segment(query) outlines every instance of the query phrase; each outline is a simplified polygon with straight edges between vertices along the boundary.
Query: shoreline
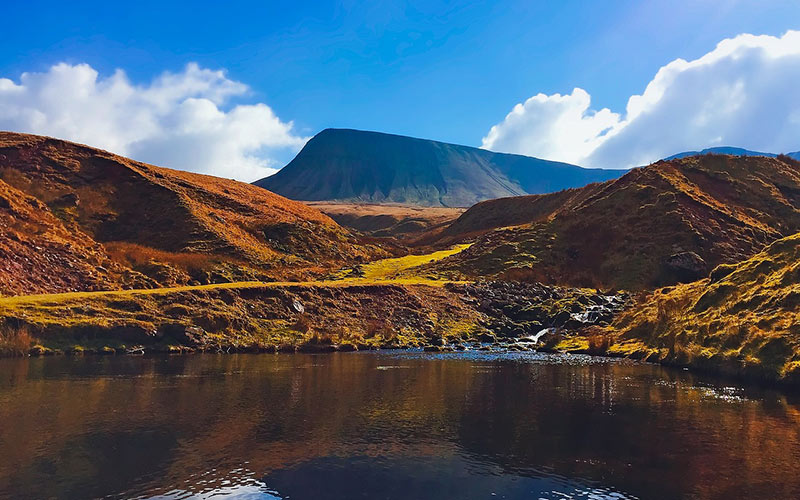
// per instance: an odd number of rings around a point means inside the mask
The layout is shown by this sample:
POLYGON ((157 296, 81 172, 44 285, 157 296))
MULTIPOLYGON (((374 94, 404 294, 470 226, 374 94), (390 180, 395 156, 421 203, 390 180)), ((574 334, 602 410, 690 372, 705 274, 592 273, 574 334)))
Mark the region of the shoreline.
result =
POLYGON ((679 371, 687 371, 693 375, 717 378, 724 381, 728 381, 739 385, 780 390, 790 394, 800 394, 800 385, 794 380, 752 376, 740 372, 717 369, 712 366, 705 366, 677 363, 671 360, 648 360, 646 356, 627 356, 612 352, 601 354, 593 353, 586 349, 562 350, 543 347, 535 348, 525 348, 509 343, 498 346, 487 343, 479 347, 471 346, 440 346, 436 349, 430 349, 431 346, 367 346, 362 349, 357 347, 334 345, 309 345, 252 347, 230 347, 226 349, 214 349, 194 348, 187 346, 170 346, 163 348, 150 346, 125 350, 87 348, 77 351, 65 351, 57 349, 33 349, 27 354, 0 354, 0 359, 78 358, 83 356, 96 357, 164 357, 202 355, 229 355, 248 354, 252 355, 273 354, 300 354, 321 355, 341 353, 351 353, 406 352, 418 354, 467 354, 471 353, 488 354, 545 354, 559 356, 580 355, 598 359, 621 360, 652 365, 679 371))

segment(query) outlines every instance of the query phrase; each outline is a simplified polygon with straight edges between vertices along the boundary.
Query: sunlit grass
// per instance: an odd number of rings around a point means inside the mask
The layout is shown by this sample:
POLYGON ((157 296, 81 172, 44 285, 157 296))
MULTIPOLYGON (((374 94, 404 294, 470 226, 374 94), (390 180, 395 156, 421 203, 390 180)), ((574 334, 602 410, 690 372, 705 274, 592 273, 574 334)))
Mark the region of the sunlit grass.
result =
MULTIPOLYGON (((71 301, 79 302, 93 297, 107 296, 120 297, 163 295, 188 291, 270 287, 367 286, 382 284, 409 285, 427 284, 433 286, 443 286, 447 281, 413 275, 413 269, 429 262, 442 259, 461 252, 470 245, 457 245, 451 249, 420 255, 413 255, 397 258, 379 260, 362 266, 363 275, 359 277, 348 277, 326 280, 287 282, 268 282, 254 281, 147 289, 102 291, 90 292, 75 292, 5 297, 0 299, 0 306, 9 307, 20 305, 38 304, 43 306, 60 304, 71 301)), ((343 270, 338 274, 344 276, 349 270, 343 270)))

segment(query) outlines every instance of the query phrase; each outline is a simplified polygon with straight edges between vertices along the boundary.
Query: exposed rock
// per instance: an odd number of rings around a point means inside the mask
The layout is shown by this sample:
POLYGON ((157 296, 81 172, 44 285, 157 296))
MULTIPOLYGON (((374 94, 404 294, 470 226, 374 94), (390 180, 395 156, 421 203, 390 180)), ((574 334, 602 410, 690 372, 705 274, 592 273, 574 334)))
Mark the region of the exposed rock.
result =
POLYGON ((492 281, 465 285, 447 285, 448 289, 460 293, 465 303, 472 305, 488 317, 486 327, 498 335, 509 338, 537 338, 546 329, 558 328, 574 331, 588 326, 608 324, 617 312, 621 311, 628 302, 628 296, 623 294, 607 295, 583 289, 567 288, 517 282, 492 281))
POLYGON ((708 267, 705 261, 701 256, 694 252, 688 251, 684 251, 672 255, 667 258, 665 262, 666 271, 673 276, 675 281, 680 282, 689 282, 704 278, 708 275, 708 267))

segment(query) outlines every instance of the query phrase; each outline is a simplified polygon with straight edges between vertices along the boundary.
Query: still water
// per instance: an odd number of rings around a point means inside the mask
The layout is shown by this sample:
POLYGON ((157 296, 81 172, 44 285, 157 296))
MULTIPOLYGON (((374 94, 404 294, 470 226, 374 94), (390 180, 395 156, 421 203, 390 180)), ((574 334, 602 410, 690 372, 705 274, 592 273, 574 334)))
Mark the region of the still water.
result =
POLYGON ((96 498, 399 499, 646 498, 800 498, 800 401, 777 391, 739 387, 648 364, 529 353, 480 353, 432 354, 413 352, 315 354, 199 355, 172 357, 67 357, 0 360, 0 498, 96 498))

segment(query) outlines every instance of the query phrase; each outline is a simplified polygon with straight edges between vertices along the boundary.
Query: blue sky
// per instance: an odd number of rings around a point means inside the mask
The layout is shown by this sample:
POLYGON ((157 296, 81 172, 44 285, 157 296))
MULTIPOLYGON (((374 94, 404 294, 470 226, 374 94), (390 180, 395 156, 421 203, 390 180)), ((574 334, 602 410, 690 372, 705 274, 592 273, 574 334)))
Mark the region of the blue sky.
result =
MULTIPOLYGON (((631 95, 641 94, 662 66, 678 58, 693 60, 713 50, 719 41, 745 33, 779 37, 790 29, 800 28, 800 2, 786 1, 697 1, 423 2, 197 2, 174 5, 170 2, 12 2, 4 6, 4 30, 0 55, 0 77, 18 83, 22 72, 45 72, 56 63, 87 64, 105 78, 122 68, 133 85, 145 85, 163 72, 180 73, 190 61, 210 70, 225 70, 225 77, 249 87, 217 105, 224 111, 239 103, 265 103, 282 122, 293 122, 293 134, 306 137, 326 127, 347 127, 383 131, 479 146, 491 127, 501 122, 513 106, 537 94, 570 94, 576 86, 591 94, 591 111, 607 108, 621 114, 631 95)), ((290 150, 273 153, 278 163, 294 153, 290 150)))

